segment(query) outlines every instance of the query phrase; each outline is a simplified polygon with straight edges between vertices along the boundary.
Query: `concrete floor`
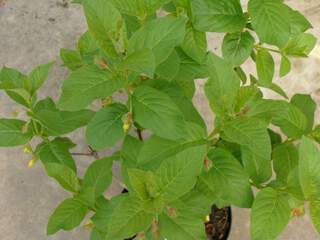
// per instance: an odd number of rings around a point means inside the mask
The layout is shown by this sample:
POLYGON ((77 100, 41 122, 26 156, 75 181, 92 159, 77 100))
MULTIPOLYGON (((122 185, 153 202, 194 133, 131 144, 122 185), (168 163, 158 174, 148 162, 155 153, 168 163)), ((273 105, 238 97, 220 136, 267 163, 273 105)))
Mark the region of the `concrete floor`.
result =
MULTIPOLYGON (((86 30, 85 22, 80 7, 75 5, 64 6, 62 0, 0 0, 0 66, 5 65, 18 68, 28 73, 35 65, 54 60, 58 61, 51 74, 40 96, 51 96, 56 100, 62 79, 69 73, 58 65, 62 63, 58 60, 60 48, 72 48, 80 34, 86 30)), ((39 163, 31 170, 27 168, 27 163, 30 157, 22 152, 22 148, 8 149, 2 148, 0 152, 0 240, 85 240, 89 239, 89 233, 81 227, 74 231, 66 233, 61 232, 49 238, 45 234, 46 224, 49 215, 56 205, 67 196, 56 183, 47 177, 39 163)), ((311 58, 295 60, 293 65, 295 69, 288 77, 276 81, 288 90, 290 95, 296 92, 311 93, 314 99, 320 104, 320 47, 312 53, 311 58)), ((278 238, 281 240, 315 240, 320 238, 315 232, 307 216, 293 220, 286 231, 278 238)), ((319 0, 291 0, 287 1, 290 5, 303 11, 308 16, 314 27, 313 33, 320 38, 320 5, 319 0)), ((233 209, 234 220, 230 240, 249 240, 249 210, 233 209)), ((24 116, 20 108, 14 104, 1 91, 0 96, 0 116, 6 117, 24 116)), ((194 101, 202 115, 206 118, 207 123, 211 125, 213 116, 202 94, 202 88, 203 82, 199 81, 197 94, 194 101)), ((82 130, 73 133, 73 138, 78 144, 79 151, 85 150, 82 130)), ((211 34, 208 38, 210 48, 214 50, 221 42, 221 35, 211 34)), ((92 159, 81 158, 77 158, 80 173, 83 172, 92 159)), ((119 191, 119 185, 115 182, 112 187, 111 192, 119 191)), ((252 66, 247 65, 246 69, 252 72, 252 66)), ((317 120, 319 123, 320 117, 318 110, 317 120)), ((273 98, 274 94, 268 92, 269 96, 273 98)))

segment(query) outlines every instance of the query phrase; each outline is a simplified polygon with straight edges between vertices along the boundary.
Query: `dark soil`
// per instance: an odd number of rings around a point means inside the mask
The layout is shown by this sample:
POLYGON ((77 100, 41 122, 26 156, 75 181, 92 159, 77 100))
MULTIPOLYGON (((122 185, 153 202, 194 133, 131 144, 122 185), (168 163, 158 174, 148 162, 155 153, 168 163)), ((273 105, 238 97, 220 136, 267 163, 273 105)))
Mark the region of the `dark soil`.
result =
POLYGON ((212 211, 210 215, 210 219, 209 221, 205 223, 206 232, 209 240, 226 240, 228 237, 230 231, 231 225, 231 208, 229 207, 224 208, 220 209, 213 205, 212 207, 212 211))

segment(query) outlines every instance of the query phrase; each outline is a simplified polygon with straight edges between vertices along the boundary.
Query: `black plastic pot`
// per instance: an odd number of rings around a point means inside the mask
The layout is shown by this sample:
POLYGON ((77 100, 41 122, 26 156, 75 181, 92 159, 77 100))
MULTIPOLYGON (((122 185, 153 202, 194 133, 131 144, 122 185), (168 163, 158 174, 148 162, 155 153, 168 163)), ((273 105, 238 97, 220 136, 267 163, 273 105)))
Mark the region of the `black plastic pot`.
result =
POLYGON ((232 220, 232 214, 231 207, 227 207, 220 209, 213 205, 211 209, 210 217, 209 221, 205 223, 206 231, 208 238, 208 240, 227 240, 229 236, 231 228, 232 220))

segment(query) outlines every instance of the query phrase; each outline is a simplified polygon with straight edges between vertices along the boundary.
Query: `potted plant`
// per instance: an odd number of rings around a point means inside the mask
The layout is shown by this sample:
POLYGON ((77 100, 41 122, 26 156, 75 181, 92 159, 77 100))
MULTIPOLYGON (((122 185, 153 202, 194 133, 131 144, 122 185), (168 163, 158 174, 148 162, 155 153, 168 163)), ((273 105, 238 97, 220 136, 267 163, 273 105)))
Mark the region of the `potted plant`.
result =
POLYGON ((75 49, 61 49, 61 56, 64 66, 70 69, 70 75, 64 80, 59 101, 55 103, 51 98, 37 99, 37 92, 45 81, 53 63, 40 65, 27 75, 9 67, 2 67, 0 74, 0 88, 13 100, 25 107, 27 119, 0 119, 0 146, 7 147, 25 145, 24 151, 33 155, 30 167, 40 160, 49 176, 55 179, 70 195, 53 212, 48 223, 47 232, 49 236, 60 230, 71 230, 80 225, 86 216, 92 216, 89 222, 92 231, 91 240, 155 239, 170 240, 226 239, 230 225, 230 207, 251 208, 251 239, 276 239, 292 217, 303 215, 305 203, 309 206, 310 216, 316 229, 320 232, 320 154, 317 144, 320 140, 320 126, 314 126, 315 103, 309 95, 297 94, 289 99, 284 90, 273 82, 275 71, 274 57, 281 57, 280 76, 284 76, 290 72, 292 57, 306 57, 317 43, 315 37, 306 31, 312 27, 305 17, 279 0, 249 0, 247 13, 237 0, 77 0, 83 7, 89 29, 81 36, 75 49), (83 177, 77 176, 77 168, 72 149, 75 145, 67 134, 86 126, 85 138, 91 150, 85 154, 96 158, 83 177), (206 78, 205 93, 211 108, 215 115, 214 130, 209 132, 204 121, 191 101, 195 91, 194 79, 206 78), (112 163, 119 160, 124 185, 128 191, 108 199, 103 195, 112 181, 112 163), (222 45, 222 57, 207 51, 206 32, 225 33, 222 45), (256 64, 257 75, 245 73, 240 65, 249 60, 256 64), (112 148, 118 142, 122 142, 121 149, 110 156, 100 156, 97 151, 112 148), (278 93, 282 100, 265 99, 261 88, 266 88, 278 93), (124 102, 112 98, 119 91, 127 96, 124 102), (101 100, 100 109, 93 111, 89 104, 101 100))

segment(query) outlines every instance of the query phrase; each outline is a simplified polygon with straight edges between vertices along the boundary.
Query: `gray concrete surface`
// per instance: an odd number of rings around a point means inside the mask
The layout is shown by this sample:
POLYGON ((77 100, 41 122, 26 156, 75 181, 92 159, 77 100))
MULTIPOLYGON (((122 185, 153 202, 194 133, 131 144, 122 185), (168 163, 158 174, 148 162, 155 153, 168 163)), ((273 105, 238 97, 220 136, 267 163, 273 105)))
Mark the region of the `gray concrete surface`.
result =
MULTIPOLYGON (((80 34, 85 31, 86 27, 80 7, 75 5, 64 5, 62 0, 0 0, 0 64, 18 68, 26 72, 30 71, 35 65, 57 59, 57 63, 50 75, 49 79, 39 97, 48 95, 56 99, 61 82, 69 73, 58 65, 62 64, 58 59, 60 48, 72 48, 80 34)), ((30 157, 22 152, 21 148, 8 149, 2 148, 0 152, 0 240, 85 240, 89 238, 88 233, 83 227, 68 233, 61 232, 51 237, 45 236, 46 223, 52 209, 63 199, 68 196, 57 184, 46 176, 40 164, 31 169, 27 169, 27 163, 30 157)), ((312 54, 311 58, 295 60, 293 72, 285 78, 276 81, 292 95, 295 92, 302 92, 311 93, 314 99, 320 104, 320 46, 312 54)), ((315 240, 320 238, 315 232, 307 216, 293 220, 286 231, 278 238, 281 240, 315 240)), ((305 12, 315 28, 311 31, 320 37, 320 0, 291 0, 287 3, 305 12)), ((249 210, 233 209, 234 220, 230 240, 249 240, 249 210)), ((17 116, 23 117, 23 111, 2 93, 0 93, 0 117, 17 116)), ((202 115, 206 118, 207 123, 211 126, 213 116, 202 94, 202 88, 203 82, 199 81, 197 94, 194 101, 202 115)), ((214 50, 221 43, 221 35, 211 34, 208 38, 210 49, 214 50)), ((85 145, 83 139, 83 132, 80 130, 73 134, 73 139, 79 144, 78 151, 85 151, 85 145)), ((78 157, 77 161, 81 174, 92 159, 78 157)), ((115 181, 110 192, 115 192, 120 189, 119 184, 115 181)), ((252 65, 247 64, 246 69, 254 73, 252 65)), ((265 92, 271 97, 276 97, 273 93, 265 92)), ((318 110, 317 121, 319 122, 320 116, 318 110)))

